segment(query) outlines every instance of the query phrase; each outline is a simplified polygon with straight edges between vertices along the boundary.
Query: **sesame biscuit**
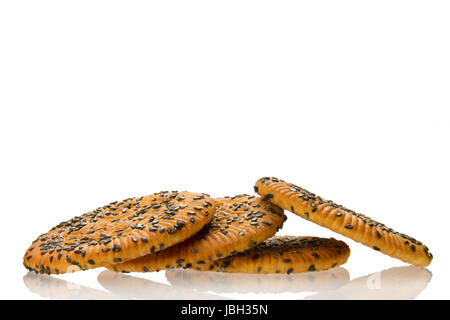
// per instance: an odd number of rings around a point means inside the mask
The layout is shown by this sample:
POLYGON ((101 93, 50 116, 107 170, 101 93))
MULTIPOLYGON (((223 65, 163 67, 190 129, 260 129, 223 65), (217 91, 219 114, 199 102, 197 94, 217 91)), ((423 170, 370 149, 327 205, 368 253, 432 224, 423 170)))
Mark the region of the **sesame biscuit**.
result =
POLYGON ((173 191, 169 192, 164 191, 143 197, 126 199, 120 202, 114 202, 72 219, 59 224, 46 233, 38 237, 26 251, 23 260, 24 266, 28 269, 37 273, 58 274, 94 268, 118 263, 162 250, 183 241, 199 231, 211 220, 215 212, 215 202, 206 194, 173 191))
POLYGON ((202 266, 201 270, 208 271, 214 271, 236 273, 284 273, 288 274, 312 271, 323 271, 344 264, 347 260, 350 254, 350 249, 345 243, 332 238, 328 239, 315 237, 280 236, 271 238, 249 250, 230 256, 226 258, 210 262, 208 265, 202 266))
POLYGON ((425 245, 411 237, 396 231, 362 214, 357 213, 340 205, 334 203, 293 184, 289 183, 277 178, 270 178, 266 177, 258 180, 255 185, 255 191, 265 199, 304 218, 352 239, 365 245, 375 250, 408 263, 418 266, 425 266, 429 265, 433 257, 425 245))
POLYGON ((337 267, 324 271, 289 274, 250 274, 200 271, 189 269, 174 269, 166 270, 166 279, 174 286, 195 289, 204 292, 227 293, 285 293, 316 292, 334 290, 346 284, 350 281, 350 276, 348 271, 341 267, 337 267))
MULTIPOLYGON (((216 206, 216 213, 210 222, 198 233, 184 242, 155 254, 151 254, 119 264, 108 266, 107 269, 123 272, 147 272, 178 267, 199 269, 208 262, 225 257, 232 254, 246 250, 274 235, 281 226, 286 218, 282 209, 259 197, 244 195, 214 199, 216 206)), ((194 218, 196 213, 192 212, 194 218)))

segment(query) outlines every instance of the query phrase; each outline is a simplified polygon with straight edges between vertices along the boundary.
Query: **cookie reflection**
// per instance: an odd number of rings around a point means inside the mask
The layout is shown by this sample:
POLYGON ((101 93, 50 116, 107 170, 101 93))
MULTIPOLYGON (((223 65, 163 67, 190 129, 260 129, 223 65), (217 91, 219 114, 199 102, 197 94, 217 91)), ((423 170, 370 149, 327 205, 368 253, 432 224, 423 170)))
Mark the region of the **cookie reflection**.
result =
POLYGON ((169 300, 221 300, 226 298, 220 296, 200 293, 187 288, 175 288, 172 286, 159 283, 146 279, 123 274, 124 273, 114 272, 106 270, 99 274, 97 280, 105 289, 113 293, 127 298, 136 299, 169 300))
POLYGON ((353 299, 364 300, 404 300, 416 298, 426 287, 430 281, 432 276, 431 272, 425 268, 409 266, 403 267, 396 267, 355 279, 351 281, 346 285, 334 291, 321 292, 306 298, 307 299, 349 300, 353 299))
POLYGON ((107 292, 91 288, 46 275, 37 274, 30 272, 23 277, 23 282, 30 292, 37 294, 42 297, 57 300, 111 300, 122 299, 108 292, 107 292))
POLYGON ((220 293, 283 293, 287 292, 291 293, 330 290, 335 289, 349 282, 350 277, 348 271, 341 267, 330 269, 331 270, 316 272, 310 272, 294 274, 245 274, 202 271, 198 271, 190 269, 171 269, 166 271, 166 279, 173 285, 181 288, 186 287, 203 291, 208 291, 220 293))

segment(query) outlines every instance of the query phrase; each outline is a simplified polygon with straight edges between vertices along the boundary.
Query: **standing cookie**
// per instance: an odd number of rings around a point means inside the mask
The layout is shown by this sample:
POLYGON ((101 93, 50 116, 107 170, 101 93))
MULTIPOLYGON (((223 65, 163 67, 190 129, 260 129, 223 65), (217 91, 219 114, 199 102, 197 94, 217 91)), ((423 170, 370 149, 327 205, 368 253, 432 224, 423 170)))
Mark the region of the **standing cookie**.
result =
MULTIPOLYGON (((216 214, 205 228, 189 239, 177 245, 155 254, 148 255, 119 264, 108 266, 110 270, 125 272, 146 272, 178 267, 199 269, 211 261, 222 258, 234 253, 246 250, 274 235, 286 218, 282 209, 258 197, 244 195, 215 199, 216 207, 216 214)), ((191 211, 192 219, 197 215, 196 211, 191 211)))
POLYGON ((235 273, 282 273, 286 274, 328 270, 345 263, 350 255, 350 249, 345 243, 332 238, 328 239, 315 237, 280 236, 271 238, 249 250, 230 256, 226 258, 214 261, 202 267, 201 270, 207 271, 215 271, 235 273))
POLYGON ((38 237, 25 253, 23 262, 26 268, 37 273, 56 274, 88 269, 118 263, 162 250, 183 241, 199 231, 211 220, 215 212, 215 202, 208 196, 203 194, 184 192, 168 192, 164 191, 143 197, 126 199, 120 202, 114 202, 72 219, 59 224, 46 233, 38 237))
POLYGON ((433 257, 426 246, 420 242, 404 234, 397 232, 381 223, 377 222, 366 216, 324 199, 300 187, 277 178, 270 178, 266 177, 258 180, 255 185, 255 191, 265 199, 304 218, 343 235, 392 257, 417 266, 427 266, 431 261, 433 257))

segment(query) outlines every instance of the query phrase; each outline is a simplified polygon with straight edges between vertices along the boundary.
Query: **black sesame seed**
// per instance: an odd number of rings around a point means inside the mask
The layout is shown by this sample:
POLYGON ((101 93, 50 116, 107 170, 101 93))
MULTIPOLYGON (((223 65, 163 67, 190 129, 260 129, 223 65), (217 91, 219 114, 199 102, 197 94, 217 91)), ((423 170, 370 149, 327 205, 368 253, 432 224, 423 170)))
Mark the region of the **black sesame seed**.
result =
POLYGON ((271 193, 267 194, 263 197, 264 202, 265 201, 266 201, 271 199, 275 196, 271 193))
POLYGON ((212 205, 209 201, 205 201, 203 204, 204 207, 207 207, 212 205))

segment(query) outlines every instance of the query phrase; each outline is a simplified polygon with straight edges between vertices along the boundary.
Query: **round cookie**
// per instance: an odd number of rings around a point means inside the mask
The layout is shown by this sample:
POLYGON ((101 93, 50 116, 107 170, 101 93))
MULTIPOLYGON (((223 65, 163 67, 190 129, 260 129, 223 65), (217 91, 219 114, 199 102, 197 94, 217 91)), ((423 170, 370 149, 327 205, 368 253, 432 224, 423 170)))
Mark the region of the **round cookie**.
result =
POLYGON ((219 260, 213 261, 206 265, 202 266, 201 270, 206 271, 216 271, 234 273, 284 273, 288 274, 312 271, 323 271, 344 264, 347 260, 350 254, 350 249, 345 243, 332 238, 328 239, 315 237, 280 236, 271 238, 249 250, 219 260))
POLYGON ((208 195, 188 192, 164 191, 143 197, 126 199, 120 202, 114 202, 72 219, 61 223, 54 227, 47 233, 38 237, 27 250, 23 259, 24 266, 28 269, 37 273, 56 274, 71 272, 113 264, 132 259, 170 247, 188 238, 199 231, 211 220, 215 212, 215 202, 208 195))
POLYGON ((281 226, 286 218, 282 209, 259 197, 244 195, 214 199, 216 206, 216 213, 210 222, 198 233, 184 242, 155 254, 151 254, 119 264, 108 266, 110 270, 125 272, 147 272, 178 267, 199 269, 210 261, 222 258, 234 253, 246 250, 274 235, 281 226))
POLYGON ((362 214, 357 213, 340 205, 336 204, 329 200, 326 200, 300 187, 277 178, 271 178, 265 177, 258 180, 255 185, 255 191, 265 199, 304 218, 352 239, 385 254, 411 264, 418 266, 425 266, 429 265, 433 257, 425 245, 411 237, 396 231, 362 214))
POLYGON ((284 293, 317 292, 333 290, 337 289, 349 282, 350 278, 349 272, 345 268, 337 267, 325 271, 311 272, 292 274, 248 274, 200 271, 189 269, 170 269, 165 271, 166 279, 174 286, 199 290, 204 292, 227 293, 284 293))

